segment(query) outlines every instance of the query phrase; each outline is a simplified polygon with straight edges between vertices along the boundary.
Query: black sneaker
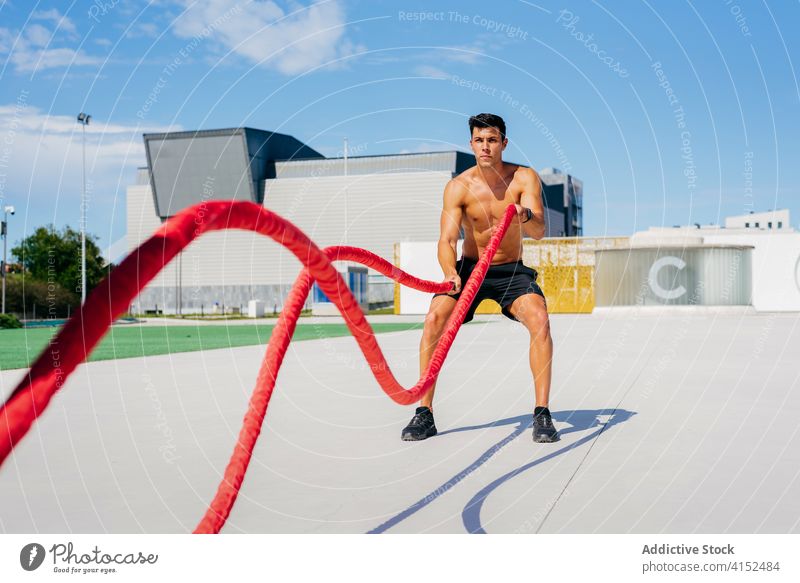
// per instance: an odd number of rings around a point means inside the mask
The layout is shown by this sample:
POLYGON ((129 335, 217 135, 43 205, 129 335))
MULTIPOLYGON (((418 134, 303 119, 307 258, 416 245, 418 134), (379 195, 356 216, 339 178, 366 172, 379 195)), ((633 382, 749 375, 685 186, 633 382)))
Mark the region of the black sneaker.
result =
POLYGON ((434 422, 433 412, 427 407, 418 407, 415 412, 414 416, 407 426, 402 430, 401 439, 405 441, 419 441, 438 434, 434 422))
POLYGON ((551 416, 548 410, 545 410, 534 416, 533 421, 533 441, 539 443, 549 443, 559 441, 560 437, 556 429, 553 424, 551 416))

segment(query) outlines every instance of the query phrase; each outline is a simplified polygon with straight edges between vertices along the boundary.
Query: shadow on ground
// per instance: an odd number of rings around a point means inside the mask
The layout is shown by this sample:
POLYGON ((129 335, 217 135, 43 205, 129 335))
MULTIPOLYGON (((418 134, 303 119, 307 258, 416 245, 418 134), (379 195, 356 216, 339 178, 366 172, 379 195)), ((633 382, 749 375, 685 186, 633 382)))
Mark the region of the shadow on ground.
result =
MULTIPOLYGON (((592 431, 574 442, 545 454, 501 476, 484 487, 467 503, 462 512, 462 520, 468 533, 485 533, 480 520, 480 513, 484 502, 488 496, 503 484, 525 472, 545 462, 570 451, 589 444, 603 432, 631 418, 636 413, 620 409, 596 409, 585 410, 562 411, 553 413, 553 419, 558 424, 569 424, 567 428, 559 427, 559 432, 562 438, 572 433, 587 431, 592 431)), ((407 508, 368 532, 374 534, 385 532, 444 495, 464 479, 487 462, 504 447, 532 427, 532 415, 528 413, 495 421, 487 424, 462 427, 444 431, 438 434, 435 439, 457 433, 504 426, 514 426, 513 431, 507 436, 493 445, 468 466, 446 481, 441 485, 407 508)), ((556 444, 546 444, 547 449, 559 446, 556 444)))

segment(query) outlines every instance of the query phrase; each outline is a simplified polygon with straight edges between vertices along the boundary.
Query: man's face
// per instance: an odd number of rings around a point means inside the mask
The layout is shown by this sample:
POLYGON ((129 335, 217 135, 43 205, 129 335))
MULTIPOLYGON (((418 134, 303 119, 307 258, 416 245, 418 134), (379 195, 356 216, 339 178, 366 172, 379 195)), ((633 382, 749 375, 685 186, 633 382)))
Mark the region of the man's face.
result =
POLYGON ((470 143, 473 152, 476 158, 476 163, 481 167, 490 167, 502 162, 502 153, 507 144, 507 139, 503 139, 498 129, 494 127, 488 128, 481 128, 477 127, 473 129, 472 139, 470 143))

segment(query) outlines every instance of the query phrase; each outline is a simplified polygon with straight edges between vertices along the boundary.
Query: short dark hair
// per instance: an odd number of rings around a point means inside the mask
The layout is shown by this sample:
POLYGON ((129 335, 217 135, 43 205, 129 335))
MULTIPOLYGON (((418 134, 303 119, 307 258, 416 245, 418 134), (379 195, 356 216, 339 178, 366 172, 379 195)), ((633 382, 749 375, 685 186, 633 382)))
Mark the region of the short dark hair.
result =
POLYGON ((501 135, 502 139, 506 139, 506 125, 501 116, 489 113, 480 113, 469 118, 470 137, 472 135, 475 127, 482 128, 489 128, 493 127, 498 129, 501 135))

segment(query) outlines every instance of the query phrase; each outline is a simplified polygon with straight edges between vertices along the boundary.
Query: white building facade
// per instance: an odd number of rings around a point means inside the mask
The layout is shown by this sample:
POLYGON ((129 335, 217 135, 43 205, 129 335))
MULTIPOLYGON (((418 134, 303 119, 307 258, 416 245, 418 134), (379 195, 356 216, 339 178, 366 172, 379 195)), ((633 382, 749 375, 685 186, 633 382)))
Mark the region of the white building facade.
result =
MULTIPOLYGON (((190 205, 209 200, 248 200, 262 205, 294 223, 320 247, 345 244, 365 248, 393 263, 395 243, 438 240, 443 192, 448 181, 474 165, 474 155, 456 151, 328 159, 290 136, 246 128, 231 129, 144 135, 149 167, 140 169, 136 183, 127 189, 128 250, 134 250, 171 216, 190 205)), ((301 262, 285 248, 268 238, 245 231, 229 230, 207 234, 190 244, 139 294, 131 308, 133 312, 194 313, 244 311, 251 299, 263 302, 267 311, 278 311, 301 268, 301 262)), ((579 229, 582 186, 578 179, 549 170, 542 186, 555 194, 545 197, 549 226, 563 233, 566 222, 579 229)), ((394 299, 394 285, 374 272, 369 277, 369 303, 388 306, 394 299)))

